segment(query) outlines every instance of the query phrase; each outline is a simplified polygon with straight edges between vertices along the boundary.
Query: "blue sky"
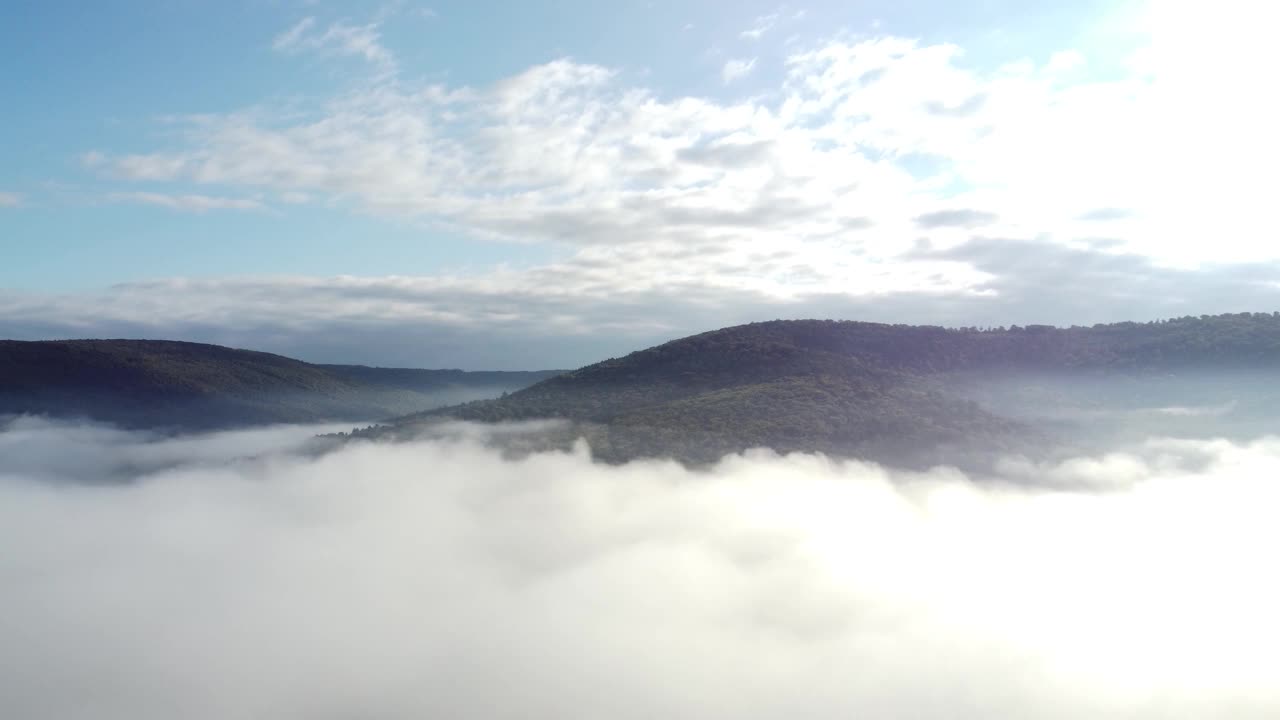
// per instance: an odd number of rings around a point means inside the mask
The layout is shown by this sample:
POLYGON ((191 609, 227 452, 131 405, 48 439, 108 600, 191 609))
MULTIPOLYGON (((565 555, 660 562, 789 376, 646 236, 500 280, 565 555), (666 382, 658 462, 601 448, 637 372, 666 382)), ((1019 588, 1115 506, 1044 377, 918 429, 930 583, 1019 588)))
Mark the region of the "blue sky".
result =
POLYGON ((666 96, 691 94, 731 99, 769 90, 788 47, 833 26, 864 33, 876 25, 910 36, 990 48, 989 64, 1025 56, 1041 59, 1089 32, 1086 6, 1036 8, 1022 2, 993 2, 965 9, 948 2, 912 7, 897 2, 815 3, 792 7, 769 2, 741 3, 731 10, 724 3, 420 3, 158 2, 19 2, 0 32, 5 54, 0 92, 19 101, 9 106, 0 185, 30 199, 30 209, 1 218, 18 260, 0 268, 0 283, 26 289, 78 289, 155 276, 243 273, 414 273, 548 259, 551 250, 470 242, 456 234, 324 209, 273 206, 271 212, 202 214, 198 220, 166 209, 104 200, 118 185, 79 162, 84 153, 109 149, 134 153, 172 144, 170 116, 218 112, 268 102, 302 102, 366 81, 362 68, 320 58, 284 55, 272 49, 273 39, 302 20, 379 24, 379 42, 395 53, 406 77, 475 86, 493 83, 535 64, 568 57, 612 67, 666 96), (727 57, 757 57, 758 75, 726 88, 720 74, 727 57), (741 37, 761 25, 770 25, 758 40, 741 37))
POLYGON ((41 337, 129 334, 226 342, 326 360, 478 367, 572 366, 707 327, 770 317, 824 316, 954 324, 1065 323, 1274 308, 1275 232, 1256 168, 1275 165, 1274 108, 1259 91, 1270 63, 1266 7, 1229 1, 1209 15, 1192 3, 858 2, 421 3, 248 0, 241 2, 9 2, 0 25, 0 92, 6 111, 0 142, 0 336, 41 337), (1053 261, 1056 288, 1026 281, 1053 261))

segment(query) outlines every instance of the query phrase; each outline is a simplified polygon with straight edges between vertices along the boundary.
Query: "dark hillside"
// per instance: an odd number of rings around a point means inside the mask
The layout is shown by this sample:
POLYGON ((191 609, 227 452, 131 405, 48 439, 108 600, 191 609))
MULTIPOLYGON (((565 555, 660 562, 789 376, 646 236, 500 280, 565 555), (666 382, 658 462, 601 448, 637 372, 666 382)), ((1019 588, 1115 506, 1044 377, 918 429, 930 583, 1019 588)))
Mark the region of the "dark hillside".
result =
POLYGON ((1031 413, 1010 413, 974 399, 1028 396, 982 385, 981 395, 971 391, 986 380, 1040 383, 1046 378, 1134 377, 1189 372, 1280 372, 1280 314, 1243 314, 1067 328, 1036 326, 989 329, 899 325, 823 320, 761 322, 698 334, 568 372, 504 397, 406 416, 370 435, 406 436, 443 418, 490 422, 560 417, 578 424, 600 456, 613 460, 664 454, 692 461, 712 460, 725 453, 757 446, 901 460, 910 454, 938 460, 936 449, 973 447, 1019 449, 1043 440, 1026 420, 1031 413))
MULTIPOLYGON (((818 350, 861 359, 881 368, 920 372, 1008 367, 1051 369, 1145 369, 1207 366, 1280 367, 1280 313, 1243 313, 1230 315, 1189 317, 1146 323, 1128 322, 1081 327, 1059 328, 1043 325, 989 329, 902 325, 826 320, 772 321, 727 328, 688 337, 625 357, 627 365, 649 365, 657 358, 695 354, 730 343, 748 354, 779 346, 803 350, 818 350)), ((607 373, 609 363, 600 363, 582 370, 607 373)))
POLYGON ((279 422, 311 422, 327 420, 373 420, 470 398, 517 389, 551 373, 466 373, 455 370, 442 371, 314 365, 278 355, 197 343, 153 340, 76 340, 72 341, 0 341, 0 414, 40 414, 58 417, 84 417, 120 424, 127 427, 206 429, 279 422))

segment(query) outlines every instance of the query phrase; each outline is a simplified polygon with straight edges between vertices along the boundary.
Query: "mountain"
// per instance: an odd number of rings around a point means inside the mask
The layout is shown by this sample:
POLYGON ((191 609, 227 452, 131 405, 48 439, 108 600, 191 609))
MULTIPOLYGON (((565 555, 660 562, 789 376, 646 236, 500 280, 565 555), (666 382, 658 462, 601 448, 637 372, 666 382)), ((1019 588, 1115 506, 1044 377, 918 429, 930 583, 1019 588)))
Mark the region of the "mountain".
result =
POLYGON ((352 421, 375 420, 515 390, 556 374, 552 372, 474 372, 312 364, 273 354, 195 343, 157 340, 73 340, 69 341, 0 341, 0 415, 29 413, 61 417, 84 417, 136 428, 209 429, 283 422, 352 421))
MULTIPOLYGON (((648 456, 667 456, 695 463, 713 461, 726 453, 763 445, 779 451, 815 451, 913 464, 949 461, 977 449, 1025 452, 1047 443, 1071 413, 1093 405, 1117 410, 1120 397, 1138 410, 1185 399, 1183 377, 1234 378, 1195 398, 1275 397, 1274 380, 1280 372, 1280 314, 1243 314, 1065 328, 1040 325, 990 329, 900 325, 828 320, 771 321, 732 327, 687 337, 558 375, 506 396, 413 414, 357 436, 404 438, 427 431, 444 419, 492 422, 552 418, 571 421, 565 437, 586 436, 597 456, 613 462, 648 456), (1154 384, 1152 378, 1176 378, 1154 384)), ((1099 433, 1106 424, 1095 418, 1090 426, 1099 433)))

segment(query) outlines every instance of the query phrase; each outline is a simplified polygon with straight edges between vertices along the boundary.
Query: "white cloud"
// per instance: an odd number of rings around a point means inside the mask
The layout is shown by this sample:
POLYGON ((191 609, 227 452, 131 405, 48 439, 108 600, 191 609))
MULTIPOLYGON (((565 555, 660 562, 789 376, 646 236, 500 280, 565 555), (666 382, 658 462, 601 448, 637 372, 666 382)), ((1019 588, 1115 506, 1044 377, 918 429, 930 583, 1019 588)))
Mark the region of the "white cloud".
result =
POLYGON ((775 27, 781 15, 781 10, 777 12, 759 16, 755 20, 753 26, 749 29, 741 32, 739 36, 744 39, 751 40, 758 40, 775 27))
POLYGON ((22 195, 18 193, 0 191, 0 208, 10 208, 19 207, 24 204, 24 199, 22 195))
POLYGON ((202 213, 212 210, 230 209, 235 210, 260 210, 266 207, 256 199, 220 197, 192 194, 174 195, 150 192, 124 192, 122 193, 113 193, 109 196, 112 201, 152 205, 187 212, 202 213))
POLYGON ((322 33, 316 29, 315 17, 307 17, 276 37, 272 44, 273 49, 286 53, 310 51, 341 56, 361 57, 384 73, 393 73, 396 68, 396 62, 391 52, 381 44, 377 23, 360 26, 341 21, 330 24, 322 33))
POLYGON ((301 432, 272 453, 257 434, 152 441, 117 434, 95 440, 58 426, 27 426, 17 452, 37 456, 67 447, 81 456, 61 482, 24 475, 19 454, 0 453, 0 575, 15 579, 0 596, 0 715, 25 718, 314 717, 689 717, 738 719, 796 717, 1271 718, 1280 710, 1280 671, 1270 656, 1280 640, 1280 585, 1267 569, 1280 534, 1273 520, 1280 447, 1275 444, 1190 443, 1047 471, 1109 490, 1039 489, 941 470, 921 475, 803 456, 747 455, 697 474, 664 462, 601 467, 582 454, 544 454, 512 461, 461 436, 406 445, 357 445, 320 457, 292 453, 301 432), (93 470, 97 467, 141 457, 146 473, 127 483, 93 470), (156 468, 152 457, 177 457, 176 467, 156 468))
POLYGON ((501 369, 574 367, 695 332, 762 319, 815 317, 949 325, 1086 324, 1226 312, 1280 306, 1280 268, 1228 265, 1192 270, 1163 267, 1136 256, 1095 249, 1071 249, 1032 240, 1008 241, 985 239, 958 246, 921 245, 897 263, 862 263, 837 242, 823 249, 788 247, 783 242, 735 251, 685 243, 603 245, 584 248, 566 258, 529 267, 424 276, 358 277, 261 277, 174 279, 119 284, 107 290, 62 294, 0 291, 0 322, 14 338, 117 336, 199 340, 272 351, 321 361, 501 369))
MULTIPOLYGON (((1122 83, 1059 88, 1055 71, 1020 65, 984 75, 961 67, 959 48, 888 37, 827 44, 790 56, 786 83, 774 94, 732 103, 697 97, 663 98, 649 89, 624 84, 615 70, 565 59, 540 65, 484 88, 431 85, 414 89, 381 83, 302 113, 259 109, 190 119, 186 150, 102 157, 99 166, 122 177, 150 181, 170 179, 302 193, 351 203, 378 213, 419 215, 483 237, 579 244, 668 243, 740 248, 780 244, 821 254, 832 244, 857 247, 863 257, 845 260, 889 262, 918 238, 912 218, 947 207, 982 206, 1006 221, 992 232, 1023 236, 1058 232, 1069 241, 1076 218, 1097 207, 1132 207, 1133 176, 1114 166, 1124 140, 1108 138, 1102 126, 1108 123, 1122 136, 1137 131, 1126 106, 1130 85, 1122 83), (902 162, 927 157, 936 169, 921 176, 902 162), (848 223, 869 221, 873 229, 850 236, 848 223), (1095 168, 1110 157, 1107 174, 1099 178, 1095 168), (718 152, 729 147, 754 148, 751 153, 718 152)), ((752 59, 726 64, 726 79, 754 67, 752 59)))
POLYGON ((1269 169, 1280 163, 1280 106, 1266 89, 1273 83, 1271 68, 1280 65, 1280 52, 1267 31, 1280 19, 1278 8, 1270 4, 1231 0, 1207 13, 1187 2, 1148 2, 1143 20, 1151 41, 1138 72, 1152 80, 1141 148, 1153 168, 1164 167, 1163 172, 1150 172, 1145 178, 1152 221, 1151 243, 1170 237, 1185 243, 1192 237, 1202 252, 1238 255, 1246 251, 1259 254, 1278 237, 1270 192, 1269 169))
POLYGON ((748 59, 731 59, 726 62, 722 69, 722 79, 726 84, 731 83, 750 74, 754 68, 756 62, 756 58, 748 59))
MULTIPOLYGON (((1078 71, 1083 54, 1065 49, 1040 65, 1026 60, 986 69, 973 67, 960 46, 878 35, 831 40, 797 48, 785 59, 785 80, 745 99, 669 95, 629 81, 626 71, 565 58, 529 68, 487 86, 376 81, 359 90, 289 108, 268 105, 185 119, 176 150, 131 154, 89 153, 87 165, 124 180, 195 183, 232 194, 293 199, 420 222, 437 232, 550 246, 557 259, 534 268, 420 278, 294 279, 260 285, 260 294, 289 299, 260 313, 291 328, 311 322, 315 297, 349 318, 417 320, 471 328, 535 321, 553 334, 570 328, 638 328, 636 339, 747 320, 736 308, 747 307, 764 317, 808 315, 867 316, 877 297, 908 315, 878 319, 957 323, 1074 322, 1154 317, 1274 306, 1272 264, 1245 270, 1238 262, 1273 262, 1280 244, 1262 241, 1277 232, 1256 178, 1242 167, 1276 145, 1263 108, 1236 91, 1254 66, 1236 67, 1228 93, 1179 63, 1196 56, 1225 73, 1219 58, 1170 51, 1150 52, 1142 69, 1097 81, 1078 71), (1083 262, 1060 283, 1000 262, 986 238, 1035 241, 1039 252, 1019 244, 1013 254, 1083 262), (1241 112, 1165 112, 1201 92, 1241 112), (1093 300, 1137 283, 1164 289, 1102 309, 1093 300), (917 247, 944 254, 970 243, 975 251, 924 260, 917 247), (407 295, 383 305, 388 288, 407 295), (1038 290, 1017 279, 1035 275, 1038 290), (958 309, 938 310, 940 297, 958 309)), ((53 318, 92 322, 85 298, 23 298, 9 301, 10 308, 45 307, 53 318)), ((312 21, 281 34, 285 49, 326 48, 339 37, 312 21)), ((133 287, 108 292, 108 309, 125 296, 166 307, 177 292, 160 283, 146 291, 133 287)), ((165 310, 180 322, 245 316, 246 307, 212 301, 208 311, 165 310)), ((1190 41, 1174 32, 1175 51, 1190 41)))
POLYGON ((1050 72, 1067 72, 1083 66, 1086 62, 1086 58, 1081 52, 1074 50, 1055 52, 1050 58, 1046 66, 1046 70, 1050 72))
POLYGON ((304 44, 304 38, 314 26, 316 21, 314 17, 306 17, 289 29, 275 37, 272 44, 273 49, 284 52, 291 52, 300 49, 304 44))

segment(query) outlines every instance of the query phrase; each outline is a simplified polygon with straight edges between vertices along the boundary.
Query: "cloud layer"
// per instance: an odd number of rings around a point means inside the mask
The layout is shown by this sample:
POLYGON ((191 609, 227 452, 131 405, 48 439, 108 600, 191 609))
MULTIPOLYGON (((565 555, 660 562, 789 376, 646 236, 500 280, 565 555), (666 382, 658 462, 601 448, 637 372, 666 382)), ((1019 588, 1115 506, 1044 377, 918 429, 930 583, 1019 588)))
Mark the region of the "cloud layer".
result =
POLYGON ((1274 439, 1241 446, 1222 442, 1153 442, 1119 454, 1042 468, 1057 490, 943 471, 914 476, 814 457, 747 454, 698 474, 661 461, 603 468, 582 452, 505 460, 467 436, 395 446, 357 445, 324 456, 262 451, 264 435, 161 440, 115 434, 95 442, 102 456, 173 455, 200 459, 96 484, 92 461, 33 478, 22 454, 60 446, 96 447, 79 429, 26 421, 1 433, 27 433, 0 458, 0 636, 0 714, 25 718, 424 717, 814 717, 1263 718, 1280 710, 1278 586, 1267 569, 1280 534, 1273 521, 1280 450, 1274 439))
POLYGON ((189 339, 277 352, 317 361, 480 369, 573 368, 681 336, 733 324, 779 318, 833 318, 962 326, 1046 323, 1072 325, 1280 308, 1280 269, 1270 265, 1226 264, 1195 269, 1159 266, 1145 257, 1098 247, 1075 248, 1023 240, 977 237, 949 248, 922 241, 906 253, 906 266, 850 269, 846 286, 832 288, 792 251, 694 258, 674 248, 662 253, 601 248, 585 250, 568 260, 527 269, 508 269, 469 276, 181 279, 120 284, 104 292, 57 295, 0 291, 0 335, 22 339, 96 336, 189 339), (917 284, 914 289, 894 289, 902 282, 917 284))
MULTIPOLYGON (((532 66, 487 85, 432 83, 400 75, 377 21, 362 25, 305 18, 276 37, 272 47, 284 53, 313 52, 364 59, 373 68, 363 82, 331 96, 170 119, 181 132, 176 148, 140 152, 90 152, 94 170, 125 181, 192 183, 241 191, 312 195, 376 214, 420 218, 475 236, 581 245, 672 242, 702 247, 858 245, 874 258, 892 258, 916 239, 911 219, 950 211, 964 222, 922 223, 922 230, 956 226, 1071 245, 1093 231, 1079 219, 1106 220, 1122 246, 1165 261, 1275 259, 1275 252, 1240 230, 1276 227, 1257 196, 1260 178, 1250 168, 1275 159, 1274 108, 1256 102, 1246 88, 1266 78, 1268 44, 1211 38, 1183 11, 1151 5, 1100 15, 1095 32, 1129 33, 1118 58, 1100 49, 1047 48, 1043 59, 1009 57, 1000 64, 967 60, 966 48, 873 32, 797 40, 772 53, 726 58, 721 79, 737 87, 764 71, 768 79, 724 95, 674 96, 634 80, 632 68, 608 67, 567 57, 532 66), (847 220, 870 219, 870 234, 849 234, 847 220), (1225 133, 1225 118, 1242 118, 1225 133)), ((779 21, 779 13, 760 17, 744 37, 758 39, 779 21)))
POLYGON ((797 13, 786 8, 756 18, 718 58, 724 81, 701 94, 675 95, 646 73, 569 57, 531 65, 485 84, 426 80, 403 70, 381 32, 390 20, 381 16, 363 23, 307 17, 276 34, 272 47, 286 57, 306 53, 355 62, 357 80, 321 95, 165 118, 163 146, 87 149, 87 170, 120 188, 109 198, 190 211, 271 209, 285 219, 323 208, 421 228, 424 241, 539 244, 543 253, 533 265, 490 265, 421 276, 161 278, 78 294, 0 293, 0 334, 21 338, 125 334, 207 339, 337 361, 480 367, 575 366, 659 340, 743 321, 812 316, 964 325, 1073 324, 1280 307, 1276 230, 1257 170, 1278 162, 1275 108, 1259 100, 1275 45, 1249 32, 1249 5, 1206 19, 1167 3, 1129 6, 1099 17, 1084 49, 1047 49, 1042 57, 978 61, 971 48, 871 31, 771 43, 797 13))
MULTIPOLYGON (((379 214, 419 217, 482 237, 576 245, 677 244, 710 252, 741 247, 776 249, 800 242, 812 252, 855 244, 879 259, 892 257, 915 240, 910 218, 937 211, 939 203, 996 205, 1002 213, 971 213, 965 226, 1071 236, 1071 219, 1101 203, 1128 207, 1138 157, 1118 151, 1138 130, 1116 120, 1145 114, 1149 81, 1141 77, 1081 83, 1061 61, 1013 63, 990 71, 965 66, 960 47, 879 35, 860 40, 828 40, 784 56, 781 84, 745 98, 669 97, 652 88, 627 82, 624 70, 564 58, 536 65, 484 87, 420 84, 377 77, 337 97, 299 108, 263 106, 177 119, 186 132, 180 149, 136 154, 91 153, 95 169, 124 180, 185 183, 262 191, 315 194, 379 214), (871 234, 849 233, 851 220, 871 234)), ((276 49, 344 52, 389 62, 373 28, 336 24, 321 34, 310 17, 276 38, 276 49)), ((740 83, 763 62, 751 57, 727 60, 721 73, 725 83, 740 83)))

